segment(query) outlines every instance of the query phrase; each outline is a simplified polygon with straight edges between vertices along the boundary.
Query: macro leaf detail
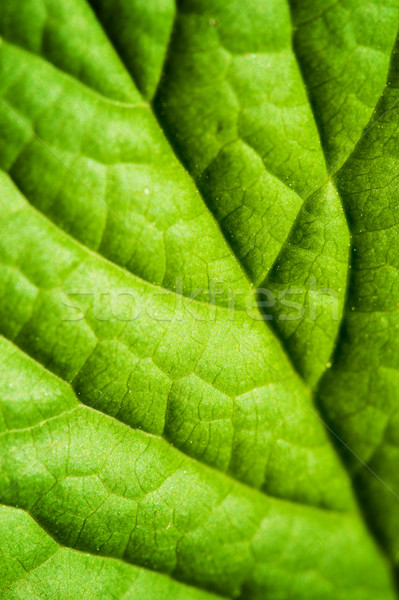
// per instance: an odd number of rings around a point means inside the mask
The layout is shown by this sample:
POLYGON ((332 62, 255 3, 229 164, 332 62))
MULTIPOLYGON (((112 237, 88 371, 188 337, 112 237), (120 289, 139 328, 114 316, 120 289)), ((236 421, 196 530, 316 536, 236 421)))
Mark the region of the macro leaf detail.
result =
POLYGON ((399 402, 398 169, 399 59, 397 43, 399 4, 396 0, 270 0, 266 1, 143 0, 2 0, 0 14, 0 427, 0 600, 50 599, 161 600, 387 600, 395 598, 399 548, 399 402))

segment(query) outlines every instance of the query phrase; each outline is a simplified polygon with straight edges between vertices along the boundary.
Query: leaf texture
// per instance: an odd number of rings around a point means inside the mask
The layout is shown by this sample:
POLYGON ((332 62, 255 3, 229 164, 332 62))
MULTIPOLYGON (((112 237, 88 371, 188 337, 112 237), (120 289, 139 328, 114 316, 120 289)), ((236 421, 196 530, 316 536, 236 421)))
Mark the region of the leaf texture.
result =
MULTIPOLYGON (((116 420, 79 403, 69 387, 15 349, 9 342, 1 341, 1 359, 7 370, 1 387, 2 413, 1 454, 3 458, 1 488, 2 502, 28 510, 36 521, 65 546, 120 559, 157 570, 199 586, 216 590, 225 595, 259 599, 269 595, 277 597, 309 597, 309 588, 313 597, 347 598, 348 593, 357 598, 365 598, 372 590, 376 597, 385 598, 386 575, 360 523, 350 514, 322 510, 271 498, 249 489, 187 457, 160 438, 126 426, 116 420), (21 401, 25 408, 21 420, 21 401)), ((28 518, 18 513, 22 535, 26 528, 43 537, 28 518)))
POLYGON ((398 162, 398 1, 390 0, 255 1, 163 0, 22 0, 3 0, 0 13, 0 390, 0 599, 18 599, 215 600, 225 598, 248 600, 385 600, 396 597, 390 567, 399 563, 398 394, 397 176, 398 162))

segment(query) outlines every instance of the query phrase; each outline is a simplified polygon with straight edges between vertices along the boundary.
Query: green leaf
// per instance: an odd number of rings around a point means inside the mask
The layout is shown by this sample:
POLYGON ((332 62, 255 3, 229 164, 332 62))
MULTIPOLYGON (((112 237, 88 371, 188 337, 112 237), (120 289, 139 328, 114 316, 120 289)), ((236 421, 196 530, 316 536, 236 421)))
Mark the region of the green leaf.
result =
POLYGON ((399 15, 397 0, 296 1, 182 0, 177 7, 169 0, 22 0, 3 0, 0 16, 0 330, 0 597, 6 599, 115 599, 367 600, 395 598, 390 566, 399 563, 398 389, 398 186, 398 53, 394 47, 399 15))
MULTIPOLYGON (((260 599, 269 594, 278 597, 326 597, 345 598, 348 594, 365 599, 369 594, 383 598, 389 595, 383 564, 354 514, 314 508, 265 496, 186 456, 160 437, 127 427, 115 419, 80 404, 67 384, 46 371, 6 341, 1 341, 1 361, 5 368, 1 383, 2 430, 1 437, 2 472, 0 491, 3 503, 23 508, 46 530, 65 546, 126 561, 166 573, 173 577, 229 595, 260 599)), ((9 512, 11 525, 17 519, 16 540, 27 539, 20 561, 28 573, 47 560, 59 547, 22 512, 9 512), (28 553, 31 536, 38 536, 42 542, 32 558, 28 553)), ((61 562, 61 573, 67 580, 86 566, 77 565, 80 556, 64 552, 67 556, 61 562), (74 564, 72 573, 67 571, 70 559, 74 564)), ((20 579, 6 546, 4 551, 10 564, 5 585, 20 579)), ((105 582, 115 574, 102 572, 105 582)), ((113 597, 123 597, 117 587, 113 597)), ((122 568, 118 563, 109 569, 122 568)))
POLYGON ((372 521, 396 565, 399 563, 399 515, 398 508, 399 474, 397 467, 399 455, 398 420, 399 382, 398 312, 399 300, 398 272, 399 266, 398 231, 399 197, 397 179, 399 162, 398 145, 399 88, 398 51, 396 47, 393 56, 392 66, 387 85, 379 102, 368 129, 348 161, 338 174, 339 185, 348 199, 349 217, 352 223, 352 277, 341 337, 333 367, 325 376, 320 392, 320 399, 335 429, 347 442, 355 453, 363 459, 363 464, 348 455, 350 469, 362 493, 365 509, 370 513, 372 521), (369 477, 369 467, 378 475, 384 485, 375 477, 369 477))
POLYGON ((3 600, 13 600, 28 598, 35 600, 49 598, 64 600, 73 600, 86 596, 94 600, 106 597, 149 600, 156 598, 175 598, 179 600, 217 600, 217 596, 180 584, 169 578, 147 570, 129 565, 119 560, 113 560, 61 547, 24 511, 2 505, 0 509, 0 540, 2 551, 2 563, 0 567, 1 585, 1 596, 3 600))

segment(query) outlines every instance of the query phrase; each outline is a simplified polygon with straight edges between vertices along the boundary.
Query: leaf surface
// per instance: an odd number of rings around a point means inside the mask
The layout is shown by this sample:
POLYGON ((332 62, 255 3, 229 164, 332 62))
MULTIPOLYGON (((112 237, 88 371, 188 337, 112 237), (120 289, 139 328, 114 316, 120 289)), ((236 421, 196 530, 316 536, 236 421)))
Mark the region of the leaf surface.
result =
POLYGON ((0 568, 0 598, 126 599, 359 600, 394 598, 390 563, 399 561, 398 457, 397 232, 397 49, 398 2, 258 1, 158 0, 67 0, 25 0, 20 4, 4 0, 0 16, 0 335, 0 549, 4 560, 0 568))

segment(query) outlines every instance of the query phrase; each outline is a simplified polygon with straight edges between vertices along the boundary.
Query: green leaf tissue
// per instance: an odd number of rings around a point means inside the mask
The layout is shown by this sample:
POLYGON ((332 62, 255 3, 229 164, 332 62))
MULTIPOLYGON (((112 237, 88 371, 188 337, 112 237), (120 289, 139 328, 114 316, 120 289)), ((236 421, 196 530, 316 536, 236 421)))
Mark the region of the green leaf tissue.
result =
POLYGON ((0 0, 0 600, 395 600, 399 570, 399 41, 399 0, 176 0, 0 0))

